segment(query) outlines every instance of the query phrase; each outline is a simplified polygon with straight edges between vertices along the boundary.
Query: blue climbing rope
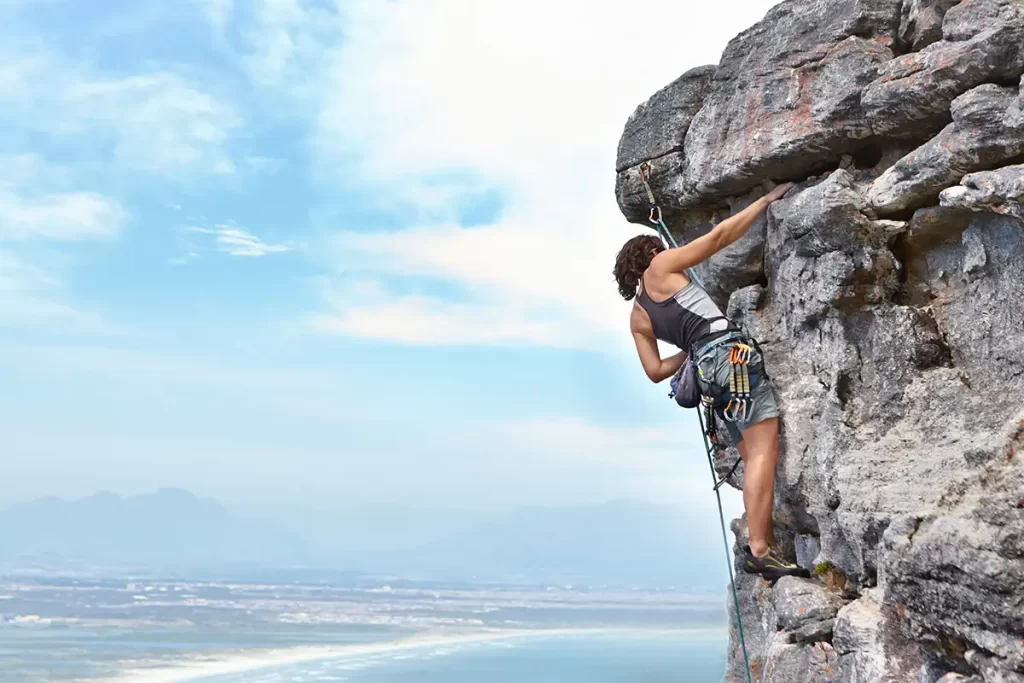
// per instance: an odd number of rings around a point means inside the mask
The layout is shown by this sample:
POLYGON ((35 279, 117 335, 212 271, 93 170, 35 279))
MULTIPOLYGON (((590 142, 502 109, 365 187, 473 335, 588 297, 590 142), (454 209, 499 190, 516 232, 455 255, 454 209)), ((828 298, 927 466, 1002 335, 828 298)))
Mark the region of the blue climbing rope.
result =
MULTIPOLYGON (((717 502, 723 541, 726 553, 731 592, 735 610, 738 636, 744 660, 747 683, 752 683, 752 676, 742 623, 733 567, 731 548, 727 536, 725 518, 721 500, 720 489, 736 469, 738 462, 726 476, 719 480, 715 473, 714 464, 715 446, 709 437, 709 427, 714 428, 711 424, 706 425, 702 412, 698 409, 698 415, 712 477, 717 502)), ((679 245, 664 222, 661 209, 657 203, 649 183, 652 166, 651 162, 647 161, 640 165, 640 177, 646 191, 650 206, 649 220, 656 226, 659 236, 673 248, 679 248, 679 245)), ((690 278, 703 288, 704 285, 693 267, 686 270, 690 278)), ((708 420, 714 420, 713 415, 709 413, 708 420)))
MULTIPOLYGON (((649 183, 652 164, 649 160, 640 164, 640 178, 646 191, 650 207, 649 221, 654 224, 661 239, 673 248, 679 248, 679 245, 663 220, 662 210, 657 203, 649 183)), ((693 267, 687 269, 688 276, 704 289, 703 283, 693 267)))

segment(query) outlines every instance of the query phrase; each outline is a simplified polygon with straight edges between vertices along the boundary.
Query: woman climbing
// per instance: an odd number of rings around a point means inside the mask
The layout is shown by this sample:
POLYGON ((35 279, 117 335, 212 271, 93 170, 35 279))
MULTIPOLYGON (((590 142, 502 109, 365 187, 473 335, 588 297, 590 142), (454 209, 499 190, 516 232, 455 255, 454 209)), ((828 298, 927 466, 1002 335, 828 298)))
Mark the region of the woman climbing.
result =
POLYGON ((720 398, 716 409, 744 463, 743 497, 750 539, 744 549, 744 570, 774 579, 784 575, 807 575, 805 570, 786 561, 771 542, 775 468, 778 454, 778 408, 769 382, 754 380, 746 398, 742 389, 742 367, 737 385, 737 367, 743 365, 763 377, 763 357, 740 335, 738 326, 726 318, 704 289, 686 274, 691 269, 740 238, 760 214, 794 187, 792 183, 781 185, 739 213, 721 222, 711 232, 679 248, 666 249, 659 237, 643 235, 628 240, 617 255, 614 272, 620 294, 627 300, 635 300, 630 317, 630 328, 644 372, 656 384, 676 374, 692 352, 703 394, 720 398), (672 344, 683 351, 664 359, 660 356, 657 340, 672 344))

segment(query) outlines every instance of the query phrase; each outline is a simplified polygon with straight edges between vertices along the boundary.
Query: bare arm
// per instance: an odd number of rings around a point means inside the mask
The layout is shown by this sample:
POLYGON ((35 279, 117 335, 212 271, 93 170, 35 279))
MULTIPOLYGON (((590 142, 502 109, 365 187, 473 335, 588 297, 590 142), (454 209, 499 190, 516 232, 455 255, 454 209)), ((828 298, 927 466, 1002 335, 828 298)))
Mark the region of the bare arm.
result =
POLYGON ((635 307, 631 316, 631 330, 640 360, 646 374, 652 382, 658 383, 674 375, 686 360, 687 354, 682 351, 665 359, 661 358, 656 339, 650 326, 649 318, 635 307))
POLYGON ((779 199, 794 186, 791 182, 779 186, 738 213, 722 221, 707 234, 681 247, 660 252, 651 262, 651 267, 657 274, 682 273, 700 263, 737 240, 746 232, 756 219, 770 204, 779 199))

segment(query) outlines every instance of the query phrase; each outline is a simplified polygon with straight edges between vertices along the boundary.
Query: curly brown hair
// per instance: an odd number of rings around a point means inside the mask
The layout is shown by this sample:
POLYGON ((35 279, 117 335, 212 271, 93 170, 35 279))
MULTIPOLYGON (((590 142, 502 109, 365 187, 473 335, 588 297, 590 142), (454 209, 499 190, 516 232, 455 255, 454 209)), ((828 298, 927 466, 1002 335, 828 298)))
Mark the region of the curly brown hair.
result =
POLYGON ((654 256, 665 249, 661 239, 652 235, 639 235, 628 240, 617 254, 613 273, 618 285, 618 290, 621 296, 627 301, 631 300, 636 296, 641 277, 650 264, 654 256))

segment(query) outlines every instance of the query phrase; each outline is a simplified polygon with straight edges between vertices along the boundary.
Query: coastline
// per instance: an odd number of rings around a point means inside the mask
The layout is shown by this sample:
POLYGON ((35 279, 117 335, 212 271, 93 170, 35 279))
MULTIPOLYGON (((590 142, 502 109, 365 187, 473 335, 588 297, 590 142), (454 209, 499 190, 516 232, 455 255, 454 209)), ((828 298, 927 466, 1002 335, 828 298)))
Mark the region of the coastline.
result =
POLYGON ((501 640, 561 636, 641 633, 654 634, 708 633, 716 629, 650 629, 580 628, 566 629, 483 630, 459 634, 425 634, 376 643, 343 645, 308 646, 212 653, 208 656, 184 658, 179 660, 153 661, 151 665, 132 663, 132 667, 116 675, 91 680, 91 683, 181 683, 197 678, 250 672, 272 667, 291 665, 322 660, 396 653, 428 647, 454 646, 501 640))

